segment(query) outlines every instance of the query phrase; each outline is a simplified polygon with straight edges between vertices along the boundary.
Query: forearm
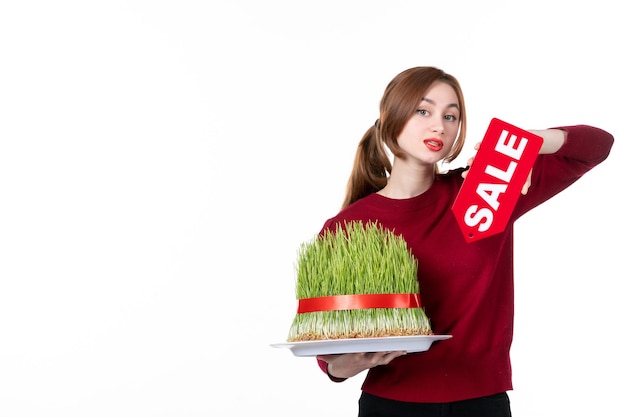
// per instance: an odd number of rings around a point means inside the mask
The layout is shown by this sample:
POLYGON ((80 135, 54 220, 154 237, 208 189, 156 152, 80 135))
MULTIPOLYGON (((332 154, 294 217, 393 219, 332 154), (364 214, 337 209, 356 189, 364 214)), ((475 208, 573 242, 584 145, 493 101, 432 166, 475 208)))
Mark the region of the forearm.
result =
POLYGON ((577 160, 584 163, 590 167, 594 166, 598 164, 608 157, 614 141, 613 135, 601 129, 587 125, 575 125, 573 126, 563 126, 542 130, 529 131, 536 134, 544 138, 544 144, 540 150, 540 154, 557 154, 561 157, 577 160))
POLYGON ((565 142, 566 136, 566 131, 559 129, 545 129, 543 130, 530 130, 528 131, 543 138, 543 143, 540 149, 539 154, 552 154, 558 151, 562 146, 565 142))

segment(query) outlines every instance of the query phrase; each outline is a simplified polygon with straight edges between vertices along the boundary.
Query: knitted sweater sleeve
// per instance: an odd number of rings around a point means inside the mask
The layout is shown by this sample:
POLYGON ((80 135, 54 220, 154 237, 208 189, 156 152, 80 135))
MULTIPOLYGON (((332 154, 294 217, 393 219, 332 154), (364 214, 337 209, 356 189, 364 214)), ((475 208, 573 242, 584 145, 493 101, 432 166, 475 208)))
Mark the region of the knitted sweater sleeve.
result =
POLYGON ((556 154, 566 158, 580 161, 586 163, 590 169, 605 160, 608 156, 612 147, 614 140, 613 136, 609 133, 601 129, 586 125, 579 125, 556 128, 567 132, 566 142, 556 154))
POLYGON ((586 173, 601 163, 609 156, 614 140, 611 134, 601 129, 586 125, 555 127, 566 132, 565 142, 559 150, 553 154, 539 155, 533 167, 530 191, 527 195, 521 196, 513 215, 513 219, 519 218, 523 214, 554 196, 567 188, 579 179, 586 173))

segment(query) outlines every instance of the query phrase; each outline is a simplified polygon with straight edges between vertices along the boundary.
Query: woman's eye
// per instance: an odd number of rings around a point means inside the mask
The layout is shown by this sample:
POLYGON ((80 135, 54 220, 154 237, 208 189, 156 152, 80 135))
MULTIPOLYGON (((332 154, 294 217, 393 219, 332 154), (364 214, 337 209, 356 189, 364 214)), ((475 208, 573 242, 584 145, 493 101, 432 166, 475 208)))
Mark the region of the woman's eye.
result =
POLYGON ((429 114, 429 112, 427 110, 423 109, 419 109, 415 112, 423 116, 425 116, 429 114))
POLYGON ((454 115, 446 115, 445 118, 446 120, 451 121, 456 121, 457 119, 458 118, 454 115))

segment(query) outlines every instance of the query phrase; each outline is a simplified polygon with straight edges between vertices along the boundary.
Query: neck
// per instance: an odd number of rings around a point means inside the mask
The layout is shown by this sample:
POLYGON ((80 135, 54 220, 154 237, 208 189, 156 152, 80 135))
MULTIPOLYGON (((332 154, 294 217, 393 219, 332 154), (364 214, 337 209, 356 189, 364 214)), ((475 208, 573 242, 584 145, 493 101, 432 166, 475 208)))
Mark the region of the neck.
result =
POLYGON ((435 175, 435 166, 410 167, 394 164, 394 165, 386 186, 377 193, 389 198, 400 199, 404 199, 414 197, 423 193, 430 188, 434 181, 435 175))

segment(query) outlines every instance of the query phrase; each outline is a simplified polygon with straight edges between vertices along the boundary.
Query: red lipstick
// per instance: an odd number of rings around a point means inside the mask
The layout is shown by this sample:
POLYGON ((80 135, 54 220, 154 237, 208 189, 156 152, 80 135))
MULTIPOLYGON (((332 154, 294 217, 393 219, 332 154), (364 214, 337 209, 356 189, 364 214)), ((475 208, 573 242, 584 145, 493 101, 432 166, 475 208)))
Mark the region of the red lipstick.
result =
POLYGON ((426 147, 430 150, 435 152, 440 151, 443 147, 443 141, 437 138, 429 138, 424 140, 424 143, 426 147))

